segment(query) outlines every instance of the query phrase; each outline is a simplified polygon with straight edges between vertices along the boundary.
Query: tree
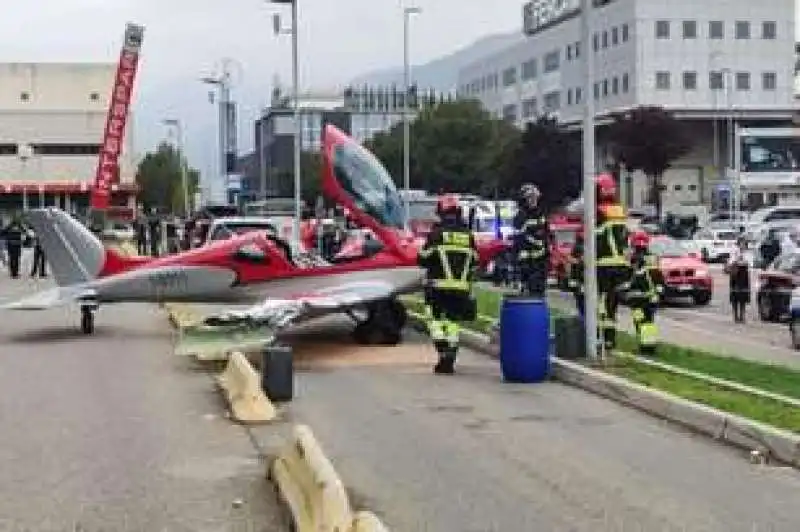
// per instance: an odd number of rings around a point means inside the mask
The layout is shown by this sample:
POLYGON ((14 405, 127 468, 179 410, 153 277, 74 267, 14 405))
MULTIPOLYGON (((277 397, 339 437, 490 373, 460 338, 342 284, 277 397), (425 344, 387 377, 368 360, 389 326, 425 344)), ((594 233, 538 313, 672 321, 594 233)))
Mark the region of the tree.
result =
POLYGON ((506 193, 513 193, 524 183, 534 183, 542 193, 541 205, 547 211, 561 206, 580 195, 582 180, 582 168, 581 149, 577 138, 572 136, 561 127, 555 119, 548 117, 541 117, 537 121, 528 123, 514 152, 511 164, 512 169, 502 187, 506 193))
MULTIPOLYGON (((423 109, 420 114, 410 125, 411 150, 410 155, 410 183, 413 188, 422 188, 432 191, 493 192, 505 165, 503 163, 512 145, 517 141, 519 133, 512 125, 497 119, 483 109, 478 101, 462 100, 442 103, 423 109)), ((399 186, 403 181, 403 122, 397 124, 388 131, 375 136, 366 145, 381 161, 399 186)))
MULTIPOLYGON (((301 173, 300 177, 301 191, 301 197, 307 204, 312 205, 315 203, 316 199, 321 193, 322 154, 318 152, 304 151, 301 154, 301 173)), ((277 173, 278 182, 289 183, 288 189, 290 196, 294 194, 294 168, 286 168, 277 173)))
POLYGON ((651 201, 655 206, 656 214, 660 219, 662 212, 663 175, 675 160, 685 155, 692 147, 685 124, 674 118, 672 114, 660 107, 639 107, 628 112, 614 115, 614 120, 609 129, 609 136, 612 146, 612 153, 618 166, 630 171, 640 170, 648 177, 651 201))
MULTIPOLYGON (((169 143, 164 142, 158 145, 156 151, 147 153, 138 166, 136 177, 136 182, 140 190, 139 195, 140 200, 146 210, 156 208, 163 211, 183 213, 184 208, 181 164, 187 165, 186 161, 182 160, 175 148, 169 143)), ((187 166, 187 184, 190 201, 199 184, 199 171, 187 166)))

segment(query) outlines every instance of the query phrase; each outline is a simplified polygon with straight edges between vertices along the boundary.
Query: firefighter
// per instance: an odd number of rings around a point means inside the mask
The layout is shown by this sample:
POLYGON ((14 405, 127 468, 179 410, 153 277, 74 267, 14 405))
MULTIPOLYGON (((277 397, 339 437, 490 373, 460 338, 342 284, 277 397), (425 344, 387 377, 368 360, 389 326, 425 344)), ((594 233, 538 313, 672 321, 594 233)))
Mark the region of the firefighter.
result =
POLYGON ((531 184, 525 184, 520 188, 519 207, 518 212, 514 219, 514 226, 515 230, 514 245, 523 286, 523 292, 535 297, 544 298, 547 283, 550 235, 546 217, 539 205, 541 194, 538 188, 531 184))
POLYGON ((476 318, 476 304, 471 294, 474 275, 478 257, 474 236, 465 223, 456 195, 444 195, 439 198, 437 205, 437 214, 440 220, 433 228, 419 254, 420 265, 426 270, 425 298, 429 324, 429 332, 438 353, 438 361, 433 371, 438 374, 453 374, 458 349, 459 335, 459 321, 470 321, 476 318))
POLYGON ((11 278, 18 278, 21 259, 22 251, 26 238, 27 231, 17 216, 2 231, 6 246, 9 272, 11 278))
POLYGON ((616 339, 616 317, 619 300, 619 292, 622 285, 629 280, 631 269, 628 259, 628 232, 626 215, 622 206, 618 203, 616 182, 611 174, 605 173, 597 176, 595 180, 597 205, 596 250, 596 260, 598 293, 598 323, 602 339, 603 350, 609 351, 615 347, 616 339))
POLYGON ((584 319, 585 309, 584 274, 584 240, 583 231, 579 230, 576 234, 575 243, 571 251, 568 274, 568 286, 573 293, 575 300, 576 308, 581 319, 584 319))
POLYGON ((631 310, 640 355, 653 355, 655 351, 658 332, 655 323, 655 316, 661 296, 664 291, 664 281, 654 256, 649 251, 650 237, 645 231, 636 231, 631 237, 631 244, 632 250, 630 260, 632 270, 630 279, 623 287, 627 294, 627 300, 631 310))

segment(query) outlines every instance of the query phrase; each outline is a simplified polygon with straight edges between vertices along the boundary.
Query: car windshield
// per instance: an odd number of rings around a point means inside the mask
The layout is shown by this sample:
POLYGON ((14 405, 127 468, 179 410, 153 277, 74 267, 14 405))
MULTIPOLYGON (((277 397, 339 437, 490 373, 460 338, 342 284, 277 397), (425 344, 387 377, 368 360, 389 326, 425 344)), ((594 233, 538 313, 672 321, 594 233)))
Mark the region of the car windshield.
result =
POLYGON ((688 252, 687 248, 682 244, 674 240, 661 238, 651 241, 649 248, 651 253, 659 257, 683 257, 687 256, 688 252))
POLYGON ((374 155, 354 141, 349 140, 334 147, 333 158, 334 176, 347 195, 352 199, 356 207, 374 219, 380 224, 388 227, 403 228, 405 224, 403 203, 390 175, 374 155))
POLYGON ((262 222, 252 222, 250 223, 237 223, 220 225, 214 236, 215 239, 229 238, 234 235, 240 235, 254 231, 265 231, 273 235, 277 234, 277 230, 274 224, 262 222))

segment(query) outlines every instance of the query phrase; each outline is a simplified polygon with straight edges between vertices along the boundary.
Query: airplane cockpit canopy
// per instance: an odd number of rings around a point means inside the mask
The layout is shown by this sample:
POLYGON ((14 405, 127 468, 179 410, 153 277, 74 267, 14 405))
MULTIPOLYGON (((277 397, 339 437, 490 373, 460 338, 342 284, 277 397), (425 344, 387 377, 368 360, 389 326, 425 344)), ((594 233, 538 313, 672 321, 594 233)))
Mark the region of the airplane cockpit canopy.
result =
POLYGON ((332 163, 334 177, 345 192, 353 201, 355 206, 384 226, 402 229, 405 225, 405 213, 401 198, 390 175, 377 158, 354 140, 334 145, 332 163))

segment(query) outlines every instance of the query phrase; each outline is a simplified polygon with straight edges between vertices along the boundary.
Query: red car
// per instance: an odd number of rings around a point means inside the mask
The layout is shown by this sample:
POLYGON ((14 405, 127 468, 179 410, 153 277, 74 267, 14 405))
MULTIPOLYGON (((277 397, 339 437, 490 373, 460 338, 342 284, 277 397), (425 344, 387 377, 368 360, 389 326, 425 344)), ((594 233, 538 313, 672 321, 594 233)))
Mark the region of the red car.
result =
POLYGON ((665 286, 664 298, 691 298, 696 305, 706 305, 710 303, 713 292, 713 281, 707 266, 701 259, 700 255, 689 251, 680 241, 664 236, 654 236, 651 241, 649 249, 651 253, 657 257, 659 268, 664 276, 665 286))

